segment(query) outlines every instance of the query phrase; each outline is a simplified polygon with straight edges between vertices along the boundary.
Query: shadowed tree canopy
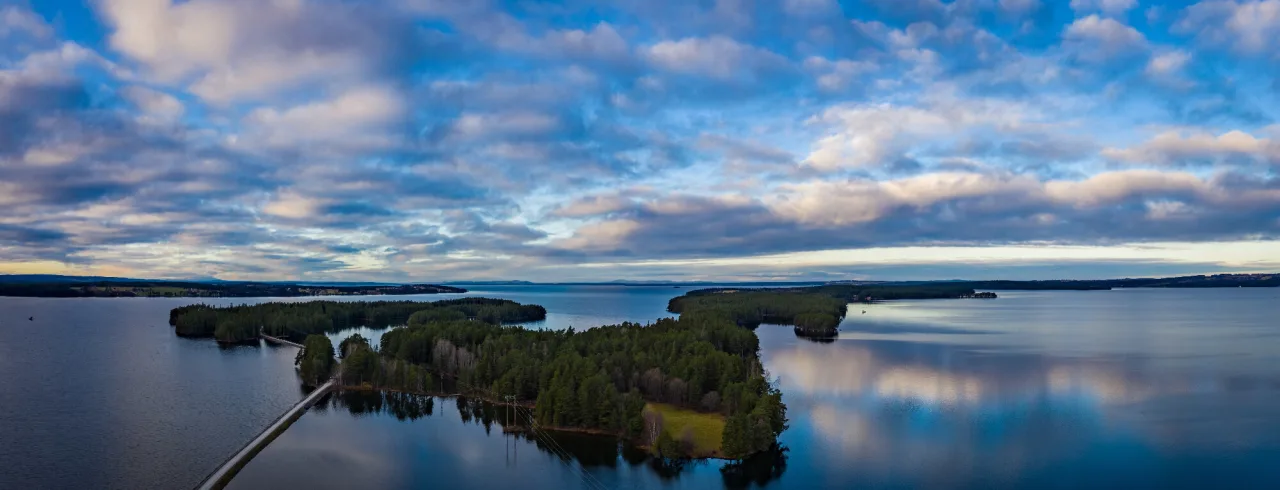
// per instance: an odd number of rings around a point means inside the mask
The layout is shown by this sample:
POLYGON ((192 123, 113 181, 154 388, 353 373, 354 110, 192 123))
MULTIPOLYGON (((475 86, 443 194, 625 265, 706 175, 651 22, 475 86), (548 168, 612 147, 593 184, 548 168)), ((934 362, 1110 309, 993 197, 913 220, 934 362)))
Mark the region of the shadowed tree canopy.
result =
POLYGON ((537 305, 522 305, 513 301, 487 298, 462 298, 432 302, 403 301, 353 302, 317 301, 298 303, 277 302, 221 307, 198 304, 176 308, 170 311, 170 322, 178 335, 190 337, 213 337, 222 343, 236 343, 256 340, 259 328, 266 334, 298 341, 311 334, 334 332, 355 327, 381 328, 407 324, 415 313, 423 318, 475 319, 488 322, 503 323, 537 321, 545 319, 546 309, 537 305))
MULTIPOLYGON (((758 359, 758 339, 752 331, 739 327, 723 315, 700 313, 659 320, 651 324, 623 323, 584 330, 533 330, 472 320, 442 320, 440 314, 413 314, 409 326, 384 333, 376 353, 360 338, 344 340, 344 382, 378 388, 429 393, 434 381, 423 381, 424 369, 457 390, 492 397, 515 395, 520 403, 536 402, 533 415, 541 425, 598 430, 637 440, 644 430, 643 412, 646 401, 667 403, 694 410, 707 410, 743 420, 746 427, 734 453, 723 456, 738 458, 769 448, 786 424, 785 408, 776 389, 768 385, 758 359)), ((680 454, 679 445, 668 444, 667 453, 680 454)))

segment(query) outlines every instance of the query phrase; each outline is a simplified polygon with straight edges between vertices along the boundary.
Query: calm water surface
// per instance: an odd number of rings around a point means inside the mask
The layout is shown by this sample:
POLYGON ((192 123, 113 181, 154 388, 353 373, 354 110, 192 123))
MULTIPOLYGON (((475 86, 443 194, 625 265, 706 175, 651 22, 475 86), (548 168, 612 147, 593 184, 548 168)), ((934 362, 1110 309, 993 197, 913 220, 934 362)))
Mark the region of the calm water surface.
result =
MULTIPOLYGON (((167 323, 170 308, 200 302, 222 305, 271 301, 305 301, 315 298, 209 299, 185 298, 0 298, 0 471, 0 489, 24 488, 158 489, 191 487, 304 395, 293 369, 294 348, 268 346, 220 348, 210 340, 177 338, 167 323)), ((537 328, 584 327, 626 321, 650 321, 665 315, 666 300, 685 291, 666 287, 585 286, 486 287, 461 295, 427 295, 396 297, 341 297, 334 300, 433 300, 480 295, 541 304, 549 309, 548 319, 530 326, 537 328)))
MULTIPOLYGON (((1222 289, 1005 293, 997 300, 905 301, 853 307, 838 341, 819 343, 796 339, 788 327, 760 327, 764 364, 780 384, 790 410, 791 428, 781 436, 786 455, 723 474, 717 461, 678 467, 661 466, 607 439, 565 436, 548 443, 501 434, 501 411, 458 399, 339 395, 305 415, 243 470, 231 487, 244 489, 308 486, 318 488, 708 488, 764 484, 770 488, 1007 488, 1280 488, 1280 289, 1222 289)), ((219 348, 210 341, 176 339, 166 324, 168 309, 192 300, 138 299, 0 299, 0 420, 0 488, 184 488, 192 485, 302 395, 292 369, 293 349, 262 347, 219 348)), ((664 315, 666 300, 684 290, 657 287, 515 286, 468 293, 542 304, 549 310, 546 328, 651 320, 664 315)))

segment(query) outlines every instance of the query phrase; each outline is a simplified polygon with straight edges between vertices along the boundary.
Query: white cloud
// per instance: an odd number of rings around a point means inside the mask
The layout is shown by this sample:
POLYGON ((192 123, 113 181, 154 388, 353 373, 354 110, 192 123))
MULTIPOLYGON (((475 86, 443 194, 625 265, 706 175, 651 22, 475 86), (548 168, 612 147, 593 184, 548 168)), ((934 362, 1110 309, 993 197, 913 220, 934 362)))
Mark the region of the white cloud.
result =
POLYGON ((877 71, 879 67, 876 63, 869 61, 858 61, 846 59, 831 60, 821 57, 814 56, 807 58, 804 62, 804 68, 816 76, 816 83, 820 89, 829 92, 836 92, 846 89, 859 77, 877 71))
POLYGON ((1070 7, 1078 14, 1099 11, 1110 16, 1120 16, 1124 14, 1129 10, 1137 6, 1137 0, 1071 0, 1070 7))
POLYGON ((742 44, 732 39, 721 36, 715 36, 708 38, 686 38, 676 41, 663 41, 646 48, 645 57, 656 66, 667 71, 705 76, 725 80, 740 78, 752 78, 760 72, 784 67, 787 63, 786 59, 770 51, 752 46, 742 44))
POLYGON ((1280 0, 1242 1, 1214 0, 1206 0, 1186 8, 1184 15, 1172 28, 1176 32, 1195 35, 1208 43, 1229 46, 1240 52, 1255 54, 1274 54, 1274 48, 1280 44, 1280 0))
MULTIPOLYGON (((1156 200, 1156 208, 1168 211, 1178 206, 1168 196, 1182 197, 1220 205, 1264 203, 1270 206, 1280 205, 1280 190, 1229 190, 1214 181, 1201 178, 1189 173, 1146 170, 1127 170, 1100 173, 1084 180, 1038 180, 1028 175, 941 172, 888 181, 854 180, 839 182, 819 181, 781 186, 777 193, 765 199, 765 204, 777 215, 804 225, 828 228, 850 226, 878 221, 901 209, 927 209, 933 205, 961 200, 971 200, 968 211, 979 215, 989 213, 996 214, 1018 209, 1023 206, 1090 208, 1109 206, 1128 200, 1156 200)), ((1053 220, 1037 220, 1044 226, 1053 225, 1053 220)))
POLYGON ((395 47, 386 30, 374 20, 342 4, 321 4, 304 0, 253 1, 249 0, 194 0, 177 4, 169 0, 105 0, 101 4, 102 15, 114 29, 109 38, 110 47, 145 65, 158 82, 184 84, 190 82, 192 92, 211 102, 223 104, 247 98, 261 98, 304 82, 334 84, 357 82, 366 79, 395 47))
POLYGON ((1110 18, 1104 18, 1097 15, 1091 15, 1076 20, 1065 29, 1063 45, 1078 59, 1091 62, 1103 62, 1136 54, 1147 49, 1147 41, 1143 35, 1132 27, 1110 18))
POLYGON ((387 126, 399 120, 406 112, 405 104, 397 91, 381 86, 362 86, 346 91, 332 99, 295 106, 284 109, 268 108, 255 109, 244 118, 244 122, 250 129, 244 133, 249 140, 265 142, 268 146, 289 147, 310 143, 324 143, 336 147, 346 147, 383 148, 393 143, 394 133, 385 132, 387 126))
POLYGON ((1244 162, 1280 165, 1280 142, 1266 137, 1256 137, 1243 131, 1235 130, 1216 135, 1202 130, 1189 131, 1166 131, 1135 147, 1129 148, 1106 148, 1101 154, 1110 159, 1134 163, 1145 163, 1177 166, 1216 163, 1235 163, 1244 162))
POLYGON ((943 94, 935 94, 934 99, 918 107, 887 104, 848 104, 831 107, 810 120, 809 124, 829 128, 830 132, 817 141, 803 163, 820 170, 830 171, 845 168, 864 168, 890 165, 902 158, 911 156, 912 150, 921 147, 920 141, 928 141, 932 146, 944 145, 970 132, 980 130, 1013 133, 1040 128, 1040 124, 1034 121, 1036 114, 1024 105, 993 99, 951 99, 943 94))
POLYGON ((1190 60, 1191 56, 1188 52, 1181 50, 1172 50, 1152 57, 1148 63, 1146 69, 1146 73, 1151 76, 1161 77, 1175 75, 1183 69, 1190 60))
POLYGON ((262 211, 270 215, 293 219, 303 219, 316 216, 325 202, 319 199, 308 197, 291 190, 282 190, 276 194, 275 198, 262 207, 262 211))

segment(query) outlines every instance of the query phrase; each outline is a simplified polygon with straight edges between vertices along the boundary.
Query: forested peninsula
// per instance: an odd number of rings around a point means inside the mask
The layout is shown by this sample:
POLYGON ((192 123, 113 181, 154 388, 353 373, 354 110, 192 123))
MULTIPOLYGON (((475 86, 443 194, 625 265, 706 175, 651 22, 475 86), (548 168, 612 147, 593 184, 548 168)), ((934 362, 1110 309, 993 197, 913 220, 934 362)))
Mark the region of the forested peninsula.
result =
POLYGON ((501 403, 510 395, 512 404, 526 412, 521 425, 615 435, 649 448, 665 458, 712 457, 739 459, 776 447, 776 438, 786 427, 786 408, 777 389, 768 383, 758 356, 759 342, 754 332, 715 312, 683 314, 679 319, 662 319, 648 325, 627 323, 584 330, 533 330, 501 323, 545 318, 543 307, 481 297, 432 302, 337 302, 277 303, 219 308, 197 305, 173 309, 170 321, 181 336, 212 336, 221 341, 247 340, 258 331, 302 341, 305 347, 297 358, 299 373, 306 384, 317 385, 336 373, 345 389, 373 389, 432 395, 463 393, 501 403), (355 326, 381 326, 408 324, 384 333, 378 346, 355 334, 341 342, 336 351, 342 362, 333 363, 334 346, 324 334, 355 326), (663 414, 678 412, 704 418, 723 430, 709 438, 664 425, 663 414))

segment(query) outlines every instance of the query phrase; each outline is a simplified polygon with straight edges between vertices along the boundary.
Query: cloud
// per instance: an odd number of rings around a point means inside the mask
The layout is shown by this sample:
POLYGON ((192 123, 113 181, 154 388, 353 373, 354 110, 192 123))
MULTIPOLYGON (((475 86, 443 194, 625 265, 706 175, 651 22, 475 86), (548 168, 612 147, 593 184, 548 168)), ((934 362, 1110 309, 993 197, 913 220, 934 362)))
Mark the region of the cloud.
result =
POLYGON ((121 90, 121 96, 146 113, 164 119, 172 119, 182 116, 186 107, 175 97, 169 94, 140 86, 128 86, 121 90))
POLYGON ((708 38, 687 38, 676 41, 663 41, 645 48, 645 57, 658 68, 676 73, 708 77, 721 80, 753 81, 771 72, 786 69, 788 63, 786 59, 768 50, 742 44, 723 36, 716 36, 708 38))
POLYGON ((245 99, 259 99, 302 84, 330 86, 362 82, 385 70, 413 44, 408 26, 384 9, 366 5, 301 0, 266 2, 246 0, 196 0, 180 3, 163 0, 103 0, 100 5, 103 17, 114 29, 109 38, 111 47, 145 66, 158 82, 189 84, 189 90, 208 102, 226 104, 245 99))
POLYGON ((13 5, 0 7, 0 39, 22 34, 39 39, 43 39, 52 36, 53 32, 50 26, 40 17, 29 10, 13 5))
POLYGON ((1078 14, 1099 11, 1109 16, 1115 17, 1124 15, 1128 11, 1137 6, 1137 0, 1071 0, 1070 7, 1078 14))
POLYGON ((811 125, 828 128, 828 132, 814 143, 814 148, 802 163, 819 170, 830 171, 841 169, 886 167, 900 161, 926 156, 953 155, 961 151, 955 147, 965 135, 991 134, 1010 135, 1036 131, 1046 127, 1037 121, 1038 116, 1034 110, 1022 104, 994 99, 958 99, 940 93, 916 106, 901 106, 889 104, 847 104, 832 106, 808 121, 811 125), (928 145, 921 145, 920 141, 929 141, 928 145))
POLYGON ((1260 163, 1266 165, 1280 166, 1280 142, 1268 137, 1258 137, 1242 131, 1234 130, 1215 135, 1209 132, 1201 131, 1166 131, 1135 147, 1123 149, 1117 148, 1107 148, 1101 153, 1106 157, 1123 162, 1179 166, 1218 164, 1243 164, 1260 163))
POLYGON ((1146 51, 1148 44, 1146 38, 1134 28, 1110 18, 1104 18, 1093 14, 1076 20, 1065 29, 1063 36, 1064 47, 1069 50, 1076 59, 1092 63, 1107 62, 1131 57, 1146 51))
POLYGON ((962 245, 1039 242, 1067 243, 1161 239, 1175 240, 1274 237, 1280 230, 1273 217, 1280 208, 1280 182, 1244 179, 1225 174, 1209 180, 1191 174, 1141 170, 1107 172, 1082 180, 1039 180, 1026 176, 956 172, 929 174, 881 182, 867 180, 819 181, 783 186, 775 193, 762 198, 665 196, 659 201, 636 201, 627 210, 611 209, 607 219, 592 225, 589 231, 554 243, 553 247, 597 257, 698 257, 883 246, 930 245, 962 245), (1168 219, 1175 212, 1180 219, 1168 219))
POLYGON ((1146 67, 1146 72, 1149 76, 1158 77, 1166 77, 1177 76, 1190 60, 1191 56, 1188 52, 1181 50, 1171 50, 1152 57, 1149 61, 1146 67))
POLYGON ((400 96, 395 90, 382 86, 360 86, 341 93, 332 99, 304 104, 283 109, 269 108, 257 108, 245 117, 244 124, 251 129, 246 134, 248 140, 260 140, 270 147, 285 148, 294 148, 308 144, 323 142, 329 146, 383 149, 395 144, 395 138, 385 131, 404 114, 405 108, 400 96))
POLYGON ((845 59, 831 60, 816 56, 811 56, 804 61, 804 68, 816 75, 816 83, 821 90, 831 92, 838 92, 847 89, 857 79, 867 74, 875 72, 879 67, 875 62, 865 61, 857 61, 845 59))
POLYGON ((1171 27, 1174 32, 1194 35, 1202 41, 1211 45, 1226 46, 1243 53, 1268 55, 1269 49, 1280 43, 1280 0, 1252 0, 1240 1, 1218 0, 1206 0, 1186 8, 1182 17, 1171 27))
MULTIPOLYGON (((97 16, 50 23, 24 7, 0 7, 0 254, 4 271, 59 265, 67 270, 182 276, 195 272, 232 278, 343 278, 419 280, 424 277, 593 275, 596 269, 643 276, 715 274, 728 277, 753 267, 769 277, 837 277, 857 271, 813 262, 805 272, 772 267, 693 264, 686 270, 652 263, 688 260, 716 262, 854 248, 893 258, 900 247, 1017 247, 1069 243, 1104 251, 1109 244, 1266 238, 1276 234, 1276 161, 1271 80, 1253 68, 1269 34, 1268 1, 1202 3, 1178 14, 1172 37, 1157 23, 1127 25, 1132 1, 1075 1, 1076 16, 1051 15, 1067 6, 1027 0, 875 1, 856 6, 830 1, 621 2, 586 13, 579 6, 456 1, 244 0, 100 0, 90 4, 97 16)), ((921 273, 882 264, 885 274, 921 273)))

